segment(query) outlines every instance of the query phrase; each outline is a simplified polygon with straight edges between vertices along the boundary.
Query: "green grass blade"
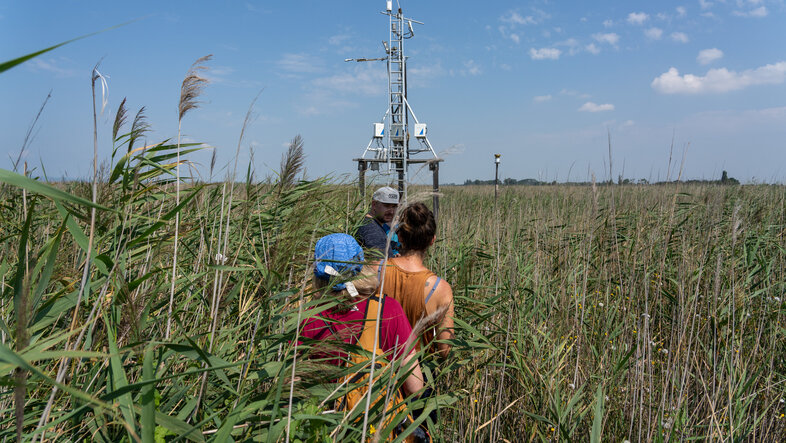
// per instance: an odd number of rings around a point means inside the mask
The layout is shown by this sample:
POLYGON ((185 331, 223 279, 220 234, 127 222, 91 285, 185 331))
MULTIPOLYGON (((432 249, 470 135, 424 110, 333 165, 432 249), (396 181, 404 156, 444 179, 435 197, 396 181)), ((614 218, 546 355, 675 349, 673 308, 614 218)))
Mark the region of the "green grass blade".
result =
MULTIPOLYGON (((115 333, 106 315, 103 319, 107 325, 107 339, 110 355, 111 390, 121 389, 127 386, 128 382, 120 357, 116 341, 115 333)), ((133 402, 130 394, 124 394, 119 397, 119 404, 122 415, 127 424, 129 433, 129 439, 134 442, 135 438, 134 433, 139 434, 132 430, 136 428, 135 423, 135 417, 133 411, 133 402)))
MULTIPOLYGON (((155 418, 156 407, 155 402, 155 384, 152 383, 144 386, 141 390, 141 405, 142 409, 141 418, 141 431, 143 443, 153 443, 155 434, 156 423, 155 418)), ((142 380, 144 382, 155 379, 155 372, 153 363, 154 359, 154 346, 148 346, 145 350, 144 356, 142 380)))
POLYGON ((52 46, 14 59, 1 63, 0 64, 0 73, 8 70, 24 62, 43 54, 75 41, 83 39, 110 30, 123 26, 134 21, 130 21, 128 22, 117 25, 98 31, 74 38, 57 44, 52 46))
POLYGON ((31 312, 35 312, 37 307, 40 302, 45 290, 49 285, 56 262, 57 254, 59 250, 63 234, 65 230, 68 217, 62 223, 49 247, 47 255, 46 263, 40 276, 35 290, 31 307, 31 312))
POLYGON ((39 194, 50 198, 55 201, 66 202, 112 212, 117 212, 116 210, 108 208, 104 206, 93 203, 89 200, 79 197, 73 195, 49 185, 13 172, 4 169, 0 169, 0 181, 10 185, 25 189, 31 192, 39 194))
POLYGON ((604 393, 601 385, 599 385, 596 392, 595 401, 594 416, 590 438, 591 443, 600 443, 601 441, 602 428, 603 424, 604 404, 604 393))

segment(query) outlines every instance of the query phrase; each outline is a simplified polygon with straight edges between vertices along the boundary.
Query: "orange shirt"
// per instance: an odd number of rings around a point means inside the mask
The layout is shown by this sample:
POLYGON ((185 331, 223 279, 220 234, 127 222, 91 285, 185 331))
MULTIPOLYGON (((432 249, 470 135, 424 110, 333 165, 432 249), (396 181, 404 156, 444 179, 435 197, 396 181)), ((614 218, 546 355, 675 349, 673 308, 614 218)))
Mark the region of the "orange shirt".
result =
MULTIPOLYGON (((429 270, 410 272, 401 268, 395 263, 395 259, 389 259, 385 268, 384 285, 382 293, 398 301, 401 305, 411 326, 414 327, 418 320, 428 315, 425 302, 425 294, 433 288, 426 288, 426 280, 435 274, 429 270)), ((434 331, 432 327, 428 327, 421 338, 422 345, 428 345, 434 339, 434 331)), ((417 349, 422 347, 419 341, 417 349)))

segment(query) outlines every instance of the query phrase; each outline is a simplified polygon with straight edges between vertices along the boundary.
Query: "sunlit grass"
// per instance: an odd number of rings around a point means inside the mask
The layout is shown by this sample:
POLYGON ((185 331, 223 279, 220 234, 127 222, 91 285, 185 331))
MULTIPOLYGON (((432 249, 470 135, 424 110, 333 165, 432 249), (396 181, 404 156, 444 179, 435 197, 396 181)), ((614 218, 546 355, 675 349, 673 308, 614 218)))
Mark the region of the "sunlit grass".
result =
MULTIPOLYGON (((378 403, 365 411, 334 411, 334 404, 348 389, 333 382, 362 368, 334 368, 309 358, 316 343, 303 343, 294 355, 297 321, 325 307, 332 300, 313 300, 308 285, 314 240, 331 232, 352 232, 366 211, 355 186, 298 180, 309 143, 295 136, 277 178, 255 183, 253 165, 248 165, 245 182, 235 180, 236 167, 223 183, 181 182, 177 166, 198 148, 196 144, 133 145, 148 126, 141 109, 127 134, 123 108, 113 128, 112 165, 91 183, 49 183, 0 169, 0 287, 0 438, 25 440, 170 441, 282 440, 359 441, 364 418, 378 437, 391 433, 380 425, 386 409, 378 403)), ((426 263, 454 287, 457 337, 449 360, 420 355, 425 376, 438 393, 431 400, 409 399, 411 405, 440 411, 432 435, 443 441, 514 441, 707 439, 773 441, 786 433, 786 258, 786 189, 782 186, 649 185, 504 187, 495 205, 493 187, 444 187, 437 240, 426 263)), ((380 377, 395 386, 405 377, 391 364, 380 377)), ((377 383, 371 397, 376 399, 384 383, 377 383)))

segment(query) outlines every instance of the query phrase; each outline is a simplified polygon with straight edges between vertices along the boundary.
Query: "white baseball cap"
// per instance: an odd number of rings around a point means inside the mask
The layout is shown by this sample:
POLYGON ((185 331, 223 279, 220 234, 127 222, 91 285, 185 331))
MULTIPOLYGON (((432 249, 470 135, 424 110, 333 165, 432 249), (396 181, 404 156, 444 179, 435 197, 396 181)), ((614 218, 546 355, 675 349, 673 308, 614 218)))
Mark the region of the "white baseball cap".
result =
POLYGON ((386 186, 378 189, 373 193, 372 200, 375 201, 387 204, 399 204, 399 192, 391 187, 386 186))

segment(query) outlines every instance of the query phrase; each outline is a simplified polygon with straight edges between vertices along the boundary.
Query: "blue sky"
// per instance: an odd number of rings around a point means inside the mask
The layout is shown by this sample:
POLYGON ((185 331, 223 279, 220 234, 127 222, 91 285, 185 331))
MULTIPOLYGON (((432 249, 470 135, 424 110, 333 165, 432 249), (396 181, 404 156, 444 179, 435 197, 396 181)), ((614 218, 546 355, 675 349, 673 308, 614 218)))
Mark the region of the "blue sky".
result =
MULTIPOLYGON (((420 120, 429 124, 429 139, 445 159, 441 172, 442 182, 462 182, 467 178, 490 178, 493 174, 493 153, 502 153, 501 176, 564 181, 608 177, 608 133, 611 137, 613 176, 665 180, 671 144, 677 170, 685 151, 684 178, 717 178, 723 170, 744 181, 783 182, 786 177, 786 6, 783 0, 615 1, 450 2, 400 0, 405 15, 424 22, 408 42, 409 100, 420 120)), ((0 60, 5 61, 71 38, 138 18, 131 24, 65 46, 4 73, 0 82, 0 128, 5 169, 18 154, 25 135, 48 91, 53 91, 24 157, 31 167, 45 166, 48 176, 88 177, 92 166, 91 68, 101 59, 99 70, 108 77, 108 105, 99 121, 99 157, 109 160, 112 118, 123 96, 132 115, 143 105, 154 131, 147 136, 150 143, 176 136, 179 86, 190 64, 200 56, 213 54, 202 106, 183 119, 183 137, 212 146, 219 158, 215 178, 223 178, 235 154, 244 117, 253 98, 262 90, 241 148, 240 164, 248 162, 251 148, 257 177, 274 172, 289 141, 299 133, 305 140, 307 176, 355 177, 356 165, 350 160, 360 155, 368 142, 372 125, 385 111, 387 82, 384 63, 344 63, 347 57, 380 57, 388 33, 383 0, 181 2, 177 1, 97 2, 71 0, 46 2, 2 1, 0 7, 0 60)), ((211 151, 191 157, 205 175, 211 151)), ((430 177, 420 173, 413 181, 430 182, 430 177)))

